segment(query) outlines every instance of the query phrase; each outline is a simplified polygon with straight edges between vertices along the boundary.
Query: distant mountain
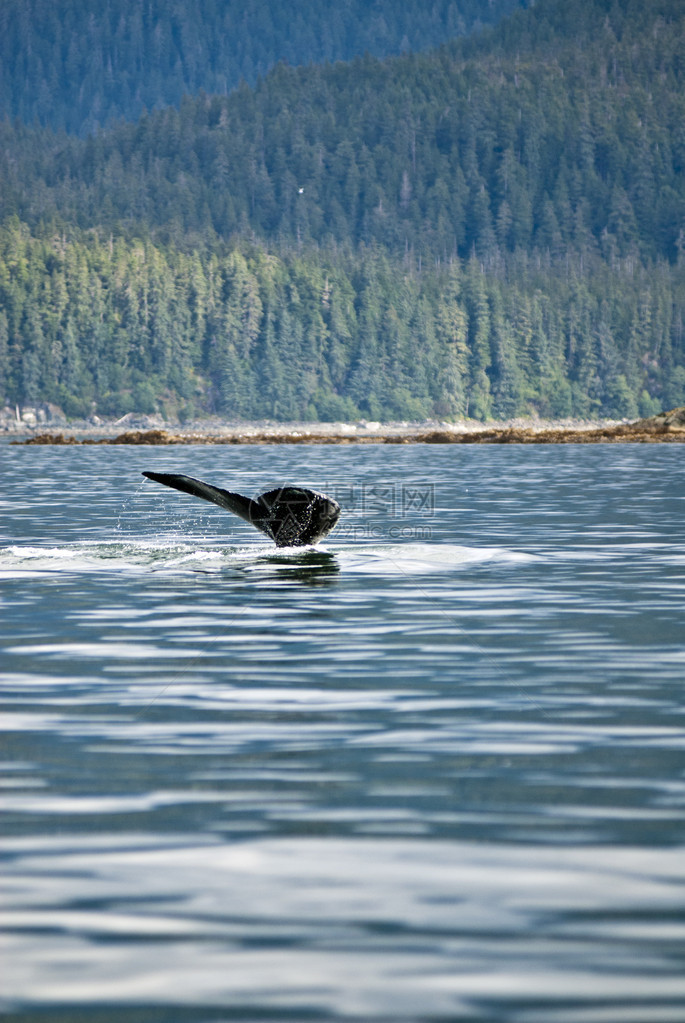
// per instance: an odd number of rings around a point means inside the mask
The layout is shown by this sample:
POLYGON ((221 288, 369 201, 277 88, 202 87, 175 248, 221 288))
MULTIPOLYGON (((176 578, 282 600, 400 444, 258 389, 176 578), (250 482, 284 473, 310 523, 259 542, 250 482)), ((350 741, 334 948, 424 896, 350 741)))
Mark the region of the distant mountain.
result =
POLYGON ((137 120, 144 111, 178 104, 184 95, 229 93, 241 79, 252 85, 280 60, 292 65, 344 60, 366 53, 377 56, 428 49, 502 19, 526 0, 391 0, 337 0, 333 5, 314 0, 202 0, 192 3, 179 0, 27 0, 2 0, 0 7, 0 115, 83 134, 118 119, 137 120))
POLYGON ((673 261, 682 247, 685 222, 685 92, 682 54, 685 50, 685 7, 681 0, 653 0, 647 8, 636 0, 616 9, 609 0, 540 0, 535 8, 511 19, 484 38, 450 45, 429 53, 381 60, 365 57, 348 63, 292 69, 280 64, 252 89, 243 86, 227 97, 202 96, 101 133, 96 139, 71 140, 7 126, 0 132, 1 212, 16 212, 29 222, 56 215, 80 226, 146 230, 177 242, 232 238, 247 231, 278 244, 375 244, 399 253, 410 250, 428 261, 475 254, 487 260, 502 252, 598 248, 608 259, 634 254, 673 261))

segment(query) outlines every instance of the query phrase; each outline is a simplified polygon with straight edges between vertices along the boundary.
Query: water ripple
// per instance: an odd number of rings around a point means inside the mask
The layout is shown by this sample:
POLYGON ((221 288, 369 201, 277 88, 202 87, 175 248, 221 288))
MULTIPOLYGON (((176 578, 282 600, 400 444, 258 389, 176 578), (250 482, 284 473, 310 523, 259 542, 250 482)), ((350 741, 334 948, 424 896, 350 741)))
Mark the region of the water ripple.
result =
POLYGON ((95 1020, 99 1023, 216 1023, 220 1020, 408 1021, 480 1020, 501 1023, 652 1023, 685 1019, 685 789, 684 750, 685 464, 676 444, 459 449, 455 446, 209 449, 14 448, 0 444, 4 489, 0 513, 0 673, 2 756, 4 1007, 9 1022, 95 1020), (276 480, 337 492, 345 511, 339 528, 316 550, 277 550, 242 521, 187 497, 138 483, 138 470, 187 471, 248 493, 276 480), (426 496, 421 508, 402 506, 403 485, 426 496))

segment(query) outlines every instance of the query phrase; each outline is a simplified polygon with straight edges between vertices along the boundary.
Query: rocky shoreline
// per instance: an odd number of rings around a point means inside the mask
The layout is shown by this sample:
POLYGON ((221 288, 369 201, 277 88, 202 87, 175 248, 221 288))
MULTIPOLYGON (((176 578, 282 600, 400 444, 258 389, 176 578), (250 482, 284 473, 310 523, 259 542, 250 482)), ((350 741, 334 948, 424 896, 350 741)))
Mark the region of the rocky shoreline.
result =
MULTIPOLYGON (((37 423, 29 426, 28 435, 10 443, 29 445, 117 444, 140 445, 321 444, 416 443, 439 444, 483 444, 644 443, 685 441, 685 406, 653 417, 632 422, 599 421, 593 422, 572 421, 552 422, 520 419, 505 423, 486 424, 473 422, 452 423, 388 424, 364 422, 352 424, 229 424, 218 421, 206 421, 172 429, 158 417, 127 416, 114 423, 84 423, 71 428, 71 432, 36 432, 37 423)), ((48 428, 52 423, 43 421, 48 428)))

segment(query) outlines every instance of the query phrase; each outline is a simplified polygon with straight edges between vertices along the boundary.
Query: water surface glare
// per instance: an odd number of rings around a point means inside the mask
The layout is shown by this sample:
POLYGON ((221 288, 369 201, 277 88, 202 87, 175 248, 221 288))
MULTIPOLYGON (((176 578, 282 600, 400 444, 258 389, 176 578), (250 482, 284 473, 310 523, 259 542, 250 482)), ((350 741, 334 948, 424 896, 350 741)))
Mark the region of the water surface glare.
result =
POLYGON ((0 444, 0 632, 2 857, 0 1006, 10 1023, 220 1023, 224 1021, 490 1021, 494 1023, 668 1023, 685 1019, 685 461, 680 445, 228 447, 13 447, 0 444), (277 549, 247 524, 211 505, 141 480, 142 469, 185 472, 249 495, 288 482, 327 491, 344 506, 338 528, 317 549, 277 549))

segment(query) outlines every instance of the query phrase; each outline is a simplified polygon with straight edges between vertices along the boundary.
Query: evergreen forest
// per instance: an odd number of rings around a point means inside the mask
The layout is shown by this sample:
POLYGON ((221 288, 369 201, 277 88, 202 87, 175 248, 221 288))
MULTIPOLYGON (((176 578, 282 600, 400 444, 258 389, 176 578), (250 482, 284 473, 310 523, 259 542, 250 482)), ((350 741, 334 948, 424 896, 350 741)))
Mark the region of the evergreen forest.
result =
MULTIPOLYGON (((253 80, 186 95, 175 103, 83 133, 84 124, 33 106, 0 124, 0 398, 13 403, 54 402, 71 417, 159 411, 184 418, 214 413, 230 418, 287 420, 503 418, 534 413, 550 417, 637 417, 685 403, 685 3, 681 0, 541 0, 529 7, 511 3, 497 24, 422 52, 357 56, 332 63, 277 64, 253 80)), ((65 33, 58 56, 44 53, 44 94, 61 99, 49 76, 67 53, 65 33)), ((159 0, 145 10, 166 12, 171 25, 181 6, 159 0)), ((214 14, 234 7, 216 0, 203 6, 214 14)), ((476 24, 476 3, 458 7, 476 24)), ((386 49, 409 50, 403 35, 386 49)), ((110 26, 120 5, 110 0, 110 26)), ((455 5, 433 6, 433 17, 455 5)))
POLYGON ((379 57, 402 52, 426 50, 500 20, 527 0, 337 0, 333 5, 314 0, 142 0, 2 0, 0 7, 0 116, 40 123, 75 134, 87 135, 118 119, 136 120, 146 111, 179 104, 184 95, 228 93, 242 81, 252 85, 280 61, 293 66, 347 60, 366 53, 379 57))

